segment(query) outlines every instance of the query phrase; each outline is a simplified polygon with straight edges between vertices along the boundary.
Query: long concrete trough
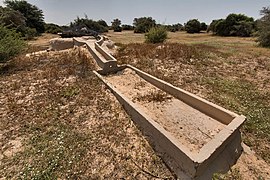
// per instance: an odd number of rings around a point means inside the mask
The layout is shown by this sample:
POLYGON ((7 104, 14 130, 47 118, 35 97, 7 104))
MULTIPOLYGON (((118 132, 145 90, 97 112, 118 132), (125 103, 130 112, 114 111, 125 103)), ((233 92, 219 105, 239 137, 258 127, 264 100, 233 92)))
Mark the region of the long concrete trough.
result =
POLYGON ((241 139, 241 135, 239 129, 246 119, 244 116, 236 114, 197 96, 146 73, 130 65, 125 65, 112 75, 104 75, 103 72, 94 72, 111 91, 113 93, 136 124, 148 138, 155 149, 179 179, 212 179, 213 173, 228 171, 233 164, 235 164, 242 152, 241 139), (144 91, 148 93, 152 91, 166 93, 168 99, 163 102, 150 102, 144 100, 147 95, 142 95, 140 99, 134 95, 144 91), (140 89, 137 84, 143 84, 140 89), (128 81, 124 81, 125 77, 128 81))
POLYGON ((82 39, 83 38, 73 38, 74 42, 74 45, 79 46, 86 45, 88 50, 94 58, 99 67, 102 69, 101 73, 104 74, 108 74, 114 72, 115 72, 118 70, 117 61, 114 57, 102 49, 101 45, 102 45, 104 41, 104 37, 103 36, 99 36, 99 40, 98 41, 93 43, 82 39))

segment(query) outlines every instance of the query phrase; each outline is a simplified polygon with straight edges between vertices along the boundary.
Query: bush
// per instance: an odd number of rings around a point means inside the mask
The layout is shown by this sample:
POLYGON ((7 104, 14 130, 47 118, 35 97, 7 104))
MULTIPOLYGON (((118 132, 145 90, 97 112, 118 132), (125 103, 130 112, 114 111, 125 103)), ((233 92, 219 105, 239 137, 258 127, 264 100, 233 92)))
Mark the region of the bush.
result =
POLYGON ((24 41, 21 39, 20 34, 16 33, 15 30, 12 30, 2 26, 0 26, 0 63, 3 63, 7 61, 21 52, 26 45, 24 41))
POLYGON ((222 36, 233 36, 248 37, 252 34, 255 29, 255 23, 253 18, 252 17, 248 17, 242 14, 229 14, 226 19, 213 20, 208 29, 208 31, 212 31, 215 34, 222 36))
POLYGON ((117 19, 114 19, 111 23, 113 24, 111 26, 115 33, 116 32, 121 32, 122 31, 121 24, 121 20, 117 19))
POLYGON ((151 17, 142 17, 140 18, 134 18, 133 22, 134 28, 134 33, 144 33, 148 32, 151 28, 156 26, 156 21, 151 17))
POLYGON ((188 33, 199 33, 201 29, 201 25, 199 21, 196 19, 191 19, 193 20, 189 20, 185 25, 185 29, 187 32, 188 33))
POLYGON ((30 28, 35 28, 38 33, 42 33, 45 31, 44 22, 44 18, 43 11, 36 6, 29 3, 25 0, 5 0, 4 2, 8 8, 18 11, 26 18, 26 26, 30 28))
POLYGON ((202 31, 206 31, 208 27, 206 23, 204 22, 203 21, 200 25, 201 32, 202 31))
POLYGON ((62 32, 62 28, 61 27, 57 25, 52 23, 47 23, 49 24, 45 24, 45 32, 47 33, 56 34, 62 32))
POLYGON ((70 23, 70 28, 83 27, 87 27, 89 29, 97 32, 100 33, 108 32, 108 28, 103 26, 103 25, 100 24, 100 22, 97 22, 93 20, 88 18, 86 14, 85 17, 85 18, 76 17, 78 18, 74 20, 75 21, 70 23))
POLYGON ((125 24, 123 25, 122 26, 122 30, 134 30, 134 26, 129 25, 125 24))
POLYGON ((258 40, 260 46, 266 47, 270 47, 270 7, 266 8, 265 6, 262 11, 261 9, 261 13, 263 16, 258 22, 258 30, 259 28, 258 35, 259 35, 258 40))
POLYGON ((165 27, 161 26, 159 27, 154 27, 149 30, 149 31, 145 36, 147 44, 148 43, 163 43, 167 38, 167 31, 165 27))

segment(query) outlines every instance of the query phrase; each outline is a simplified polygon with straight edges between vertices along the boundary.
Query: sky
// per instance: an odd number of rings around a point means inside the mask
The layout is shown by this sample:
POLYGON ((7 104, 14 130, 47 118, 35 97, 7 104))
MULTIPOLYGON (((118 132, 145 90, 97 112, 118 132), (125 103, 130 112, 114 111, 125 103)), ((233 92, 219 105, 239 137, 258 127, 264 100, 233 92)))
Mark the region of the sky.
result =
MULTIPOLYGON (((260 18, 260 10, 264 7, 270 6, 270 0, 193 0, 28 0, 28 2, 35 5, 43 11, 45 18, 45 22, 50 23, 55 23, 61 25, 67 25, 78 16, 83 18, 85 14, 91 19, 95 20, 104 19, 110 26, 112 19, 119 18, 122 22, 122 24, 132 24, 135 17, 153 17, 157 23, 166 24, 184 23, 191 19, 197 19, 202 22, 206 22, 208 25, 214 19, 226 18, 227 15, 231 13, 241 13, 255 18, 256 19, 260 18)), ((3 6, 3 0, 0 0, 0 5, 3 6)))

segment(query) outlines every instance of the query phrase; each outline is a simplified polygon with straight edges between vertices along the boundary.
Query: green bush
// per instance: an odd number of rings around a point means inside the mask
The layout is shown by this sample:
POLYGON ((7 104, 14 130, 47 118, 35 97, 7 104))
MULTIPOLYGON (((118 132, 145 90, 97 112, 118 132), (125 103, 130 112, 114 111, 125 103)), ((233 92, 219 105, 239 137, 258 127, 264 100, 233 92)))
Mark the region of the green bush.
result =
POLYGON ((147 44, 148 43, 163 43, 167 38, 167 31, 165 27, 163 26, 159 26, 161 27, 155 27, 151 28, 147 34, 145 36, 147 44))
POLYGON ((144 33, 148 32, 151 28, 156 26, 156 21, 151 17, 142 17, 140 18, 134 18, 133 22, 134 28, 134 33, 144 33))
POLYGON ((270 47, 270 7, 266 8, 266 7, 261 10, 261 14, 264 16, 258 21, 258 30, 259 28, 258 35, 258 41, 260 46, 266 47, 270 47))
POLYGON ((111 26, 115 33, 116 32, 121 32, 122 31, 121 24, 121 20, 119 19, 115 19, 112 21, 112 25, 111 26))
POLYGON ((187 32, 188 33, 199 33, 201 30, 201 23, 196 19, 191 19, 193 20, 189 20, 185 25, 185 29, 187 32))
POLYGON ((44 23, 44 18, 43 11, 36 6, 29 3, 25 0, 5 0, 4 3, 7 7, 16 11, 19 11, 26 19, 26 26, 30 28, 35 28, 38 33, 40 34, 44 32, 45 30, 44 23))
POLYGON ((15 30, 12 30, 2 26, 0 26, 0 63, 3 63, 7 61, 21 52, 26 45, 25 43, 20 36, 20 34, 16 33, 15 30))
POLYGON ((213 20, 208 29, 208 31, 212 31, 214 34, 222 36, 232 36, 249 37, 255 30, 255 23, 253 18, 251 17, 247 17, 246 15, 240 14, 229 14, 226 19, 213 20))
POLYGON ((56 34, 62 32, 62 28, 61 27, 57 25, 52 23, 47 23, 49 24, 45 24, 45 32, 47 33, 56 34))

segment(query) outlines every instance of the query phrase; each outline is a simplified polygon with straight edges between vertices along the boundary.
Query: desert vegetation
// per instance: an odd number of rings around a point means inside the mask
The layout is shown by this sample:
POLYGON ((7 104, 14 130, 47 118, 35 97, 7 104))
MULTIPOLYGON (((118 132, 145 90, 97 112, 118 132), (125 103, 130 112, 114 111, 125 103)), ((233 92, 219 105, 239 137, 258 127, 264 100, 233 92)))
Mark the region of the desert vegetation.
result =
POLYGON ((146 42, 149 43, 163 43, 167 38, 167 29, 163 26, 159 26, 161 27, 154 27, 150 29, 148 33, 145 34, 146 42))
POLYGON ((81 178, 127 178, 131 177, 144 178, 175 178, 155 153, 150 146, 116 100, 104 87, 92 71, 96 68, 93 62, 83 49, 75 49, 62 52, 58 52, 25 58, 25 56, 20 56, 12 60, 9 65, 1 71, 0 80, 1 87, 0 91, 1 103, 1 123, 0 127, 1 133, 1 152, 0 177, 24 179, 81 178))
POLYGON ((209 27, 208 31, 212 31, 214 34, 222 36, 231 36, 248 37, 252 35, 253 32, 254 34, 255 28, 255 22, 253 18, 252 17, 248 17, 242 14, 229 14, 226 18, 226 19, 213 20, 209 27))
MULTIPOLYGON (((209 34, 206 43, 200 43, 203 41, 190 41, 191 37, 183 42, 188 44, 172 43, 170 37, 176 33, 171 33, 166 44, 145 44, 137 43, 124 45, 120 45, 119 51, 116 57, 120 62, 131 64, 153 75, 184 89, 194 93, 233 111, 247 116, 247 121, 242 129, 244 142, 250 146, 262 157, 269 163, 270 159, 268 151, 270 137, 269 126, 269 106, 270 102, 269 81, 269 52, 262 48, 256 47, 255 38, 246 42, 242 41, 240 46, 232 41, 228 42, 225 37, 219 39, 216 37, 209 42, 209 34), (249 43, 253 41, 253 45, 249 43)), ((186 38, 184 33, 178 33, 179 39, 186 38)), ((240 39, 235 39, 236 43, 240 39)), ((194 34, 193 36, 199 37, 194 34)))
MULTIPOLYGON (((269 78, 270 68, 269 49, 256 46, 270 47, 270 11, 268 6, 261 10, 262 18, 257 20, 242 14, 230 14, 224 19, 213 20, 210 26, 196 19, 192 19, 184 24, 160 25, 151 17, 134 18, 133 25, 121 24, 121 19, 113 19, 111 27, 103 20, 92 20, 86 16, 82 18, 78 17, 65 28, 55 24, 44 22, 44 16, 42 10, 26 1, 5 0, 6 7, 0 7, 0 103, 1 107, 0 142, 0 178, 37 179, 46 179, 60 178, 64 179, 93 178, 128 178, 149 179, 153 178, 174 179, 175 177, 154 152, 147 140, 136 127, 116 100, 98 80, 92 72, 96 68, 91 57, 86 54, 84 48, 76 48, 62 52, 53 52, 25 57, 25 51, 28 40, 40 35, 44 32, 56 34, 66 28, 85 27, 99 33, 107 32, 107 36, 118 44, 118 51, 116 57, 120 64, 131 64, 159 78, 198 95, 235 112, 247 116, 247 121, 241 129, 245 143, 269 164, 270 160, 269 150, 270 146, 270 98, 270 82, 269 78), (206 30, 213 33, 193 34, 206 30), (108 32, 110 28, 118 33, 108 32)), ((164 96, 161 92, 153 92, 148 95, 141 96, 137 100, 149 100, 159 102, 163 100, 164 96)), ((224 179, 240 179, 243 174, 234 168, 224 179)), ((260 171, 250 165, 249 170, 259 179, 264 177, 260 171)), ((33 52, 30 47, 27 52, 33 52)))

